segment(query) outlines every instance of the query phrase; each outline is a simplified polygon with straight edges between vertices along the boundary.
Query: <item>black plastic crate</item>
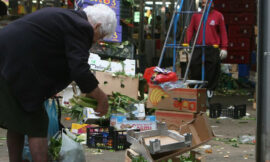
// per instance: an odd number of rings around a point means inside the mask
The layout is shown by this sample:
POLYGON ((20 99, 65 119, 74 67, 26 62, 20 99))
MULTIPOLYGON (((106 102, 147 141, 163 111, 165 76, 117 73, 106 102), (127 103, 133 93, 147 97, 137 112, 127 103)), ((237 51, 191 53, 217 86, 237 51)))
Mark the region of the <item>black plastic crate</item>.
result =
POLYGON ((209 117, 212 118, 216 118, 220 117, 222 109, 222 105, 220 103, 216 103, 214 104, 210 104, 209 113, 209 117))
POLYGON ((209 115, 210 118, 217 118, 222 116, 225 117, 229 117, 234 119, 238 119, 244 117, 246 114, 246 104, 230 106, 225 108, 224 109, 220 103, 216 103, 214 104, 210 104, 209 115))
POLYGON ((87 146, 91 148, 105 149, 122 150, 129 148, 130 144, 127 142, 126 137, 126 131, 118 131, 113 128, 114 127, 94 127, 92 128, 88 128, 87 131, 87 146))
POLYGON ((238 107, 237 108, 239 112, 239 116, 242 117, 246 116, 246 104, 242 104, 244 105, 238 105, 234 107, 238 107))

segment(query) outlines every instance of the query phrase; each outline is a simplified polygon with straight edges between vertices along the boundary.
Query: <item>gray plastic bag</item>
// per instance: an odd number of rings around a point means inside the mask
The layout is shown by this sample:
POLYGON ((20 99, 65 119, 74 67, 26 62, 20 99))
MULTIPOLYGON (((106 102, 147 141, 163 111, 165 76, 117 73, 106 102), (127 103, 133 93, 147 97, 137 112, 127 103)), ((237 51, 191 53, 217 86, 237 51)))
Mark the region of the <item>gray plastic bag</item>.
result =
POLYGON ((61 149, 59 154, 60 156, 60 162, 86 162, 85 157, 82 145, 79 143, 74 141, 76 137, 76 136, 68 131, 62 131, 62 144, 61 149))

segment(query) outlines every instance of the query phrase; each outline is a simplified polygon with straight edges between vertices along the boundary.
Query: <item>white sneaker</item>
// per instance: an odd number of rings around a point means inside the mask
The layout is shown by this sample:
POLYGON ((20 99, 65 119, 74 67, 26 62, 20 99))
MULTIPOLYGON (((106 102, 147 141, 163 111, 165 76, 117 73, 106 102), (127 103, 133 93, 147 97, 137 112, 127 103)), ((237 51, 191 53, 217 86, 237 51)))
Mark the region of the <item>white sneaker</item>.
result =
POLYGON ((213 96, 213 91, 209 90, 207 90, 207 96, 208 98, 212 98, 213 96))

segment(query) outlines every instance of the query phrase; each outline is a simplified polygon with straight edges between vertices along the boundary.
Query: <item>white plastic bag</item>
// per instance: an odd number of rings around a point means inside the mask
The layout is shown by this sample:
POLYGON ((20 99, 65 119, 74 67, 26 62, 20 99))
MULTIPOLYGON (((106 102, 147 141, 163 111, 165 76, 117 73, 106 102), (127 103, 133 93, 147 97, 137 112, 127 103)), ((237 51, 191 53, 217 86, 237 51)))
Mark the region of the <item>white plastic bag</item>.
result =
POLYGON ((64 132, 66 133, 62 132, 62 144, 61 149, 59 154, 61 159, 60 162, 86 162, 85 157, 82 145, 81 144, 74 141, 75 137, 76 139, 75 135, 74 135, 68 131, 64 132))

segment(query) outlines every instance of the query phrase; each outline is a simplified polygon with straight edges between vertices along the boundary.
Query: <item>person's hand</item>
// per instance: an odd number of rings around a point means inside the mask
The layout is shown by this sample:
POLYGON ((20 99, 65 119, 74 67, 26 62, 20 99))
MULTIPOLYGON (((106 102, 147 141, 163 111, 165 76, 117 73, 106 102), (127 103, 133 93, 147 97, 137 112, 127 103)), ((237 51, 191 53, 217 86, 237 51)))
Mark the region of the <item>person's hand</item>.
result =
POLYGON ((222 60, 226 58, 227 56, 227 50, 222 49, 220 52, 220 59, 222 60))
POLYGON ((91 97, 97 100, 98 104, 97 103, 97 107, 95 111, 97 112, 97 115, 101 117, 102 116, 107 114, 108 108, 109 107, 107 95, 98 87, 96 88, 91 92, 85 95, 88 97, 91 97))

